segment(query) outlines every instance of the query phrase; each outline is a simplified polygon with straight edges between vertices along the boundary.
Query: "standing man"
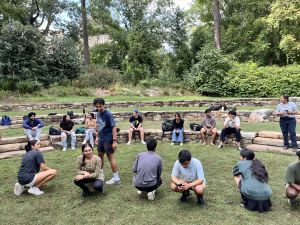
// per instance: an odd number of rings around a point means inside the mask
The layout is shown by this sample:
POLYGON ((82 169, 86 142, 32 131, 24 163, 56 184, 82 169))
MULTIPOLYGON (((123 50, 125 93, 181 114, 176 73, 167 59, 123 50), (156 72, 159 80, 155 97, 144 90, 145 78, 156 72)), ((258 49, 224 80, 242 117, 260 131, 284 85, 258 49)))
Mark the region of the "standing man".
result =
POLYGON ((130 145, 131 143, 133 132, 139 132, 141 140, 141 144, 146 144, 146 142, 144 140, 144 130, 142 126, 143 121, 142 116, 139 115, 139 111, 136 109, 135 109, 132 114, 132 115, 129 120, 130 124, 130 127, 128 133, 128 141, 127 145, 130 145))
POLYGON ((226 136, 231 134, 234 133, 235 135, 236 140, 236 144, 239 150, 243 150, 242 149, 240 145, 241 136, 240 131, 240 120, 238 116, 237 118, 237 114, 236 111, 229 111, 228 116, 225 120, 224 123, 224 127, 221 132, 220 140, 220 144, 218 147, 219 149, 224 147, 223 146, 225 141, 226 136))
POLYGON ((288 197, 288 201, 289 205, 293 206, 296 205, 296 197, 299 195, 300 191, 300 151, 297 151, 296 154, 298 157, 298 161, 293 163, 288 166, 285 177, 286 183, 286 196, 288 197))
POLYGON ((203 145, 206 145, 206 135, 212 135, 212 139, 210 143, 210 145, 214 145, 214 143, 217 133, 216 125, 216 121, 214 117, 212 116, 211 111, 210 109, 206 109, 205 112, 205 116, 202 121, 201 125, 202 127, 200 131, 200 136, 202 140, 203 145))
POLYGON ((31 112, 29 113, 28 114, 28 118, 24 119, 23 122, 23 126, 25 133, 29 140, 30 141, 36 139, 34 140, 40 141, 40 136, 42 132, 42 128, 44 127, 44 124, 40 119, 36 118, 36 114, 35 112, 31 112))
POLYGON ((95 142, 98 143, 98 154, 101 159, 101 171, 103 175, 104 156, 105 152, 110 163, 113 174, 113 177, 105 183, 108 185, 113 185, 122 183, 119 176, 116 158, 115 159, 114 153, 117 147, 117 132, 115 122, 112 113, 105 109, 105 102, 103 98, 95 98, 93 103, 97 110, 97 114, 96 121, 97 125, 96 132, 96 138, 95 142))
POLYGON ((197 199, 197 204, 200 206, 204 204, 203 194, 204 194, 205 185, 206 181, 205 182, 204 174, 201 162, 197 159, 191 157, 191 153, 187 150, 181 150, 179 154, 178 159, 175 163, 173 167, 171 178, 171 191, 182 193, 182 197, 180 199, 181 202, 186 202, 187 198, 190 194, 190 190, 192 190, 196 193, 197 199))

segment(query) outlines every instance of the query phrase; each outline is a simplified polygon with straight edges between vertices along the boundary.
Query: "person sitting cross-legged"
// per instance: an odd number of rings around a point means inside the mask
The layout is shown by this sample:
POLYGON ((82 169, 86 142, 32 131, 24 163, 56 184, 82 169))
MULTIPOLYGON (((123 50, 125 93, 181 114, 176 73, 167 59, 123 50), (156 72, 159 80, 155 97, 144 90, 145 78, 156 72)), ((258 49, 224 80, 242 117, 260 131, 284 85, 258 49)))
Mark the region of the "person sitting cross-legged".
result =
POLYGON ((236 144, 240 151, 241 150, 243 149, 240 146, 241 135, 240 130, 240 120, 238 116, 237 118, 237 114, 236 111, 230 111, 228 114, 228 115, 224 122, 224 127, 221 132, 220 139, 220 144, 218 147, 218 148, 222 148, 224 144, 226 136, 231 134, 234 133, 235 135, 236 140, 236 144))
POLYGON ((99 156, 93 154, 93 149, 91 143, 87 143, 82 145, 82 155, 78 156, 76 163, 76 175, 74 179, 74 181, 75 185, 79 186, 83 191, 82 193, 82 197, 86 197, 91 194, 90 190, 89 189, 85 184, 89 183, 93 183, 93 186, 95 190, 101 193, 105 192, 104 191, 103 186, 104 182, 103 181, 104 177, 103 170, 101 170, 101 160, 99 156))
POLYGON ((184 121, 181 117, 179 113, 175 113, 175 119, 173 120, 173 124, 174 128, 172 132, 172 138, 171 143, 173 146, 175 142, 180 143, 180 145, 183 145, 184 138, 183 133, 184 135, 184 121))
POLYGON ((30 140, 25 147, 26 153, 23 157, 22 161, 21 166, 18 173, 18 181, 15 185, 14 190, 15 195, 19 195, 23 192, 25 187, 28 187, 28 193, 34 195, 38 196, 43 194, 44 192, 38 189, 43 185, 57 176, 57 170, 49 168, 45 163, 42 153, 39 150, 40 146, 40 142, 37 140, 30 140), (39 172, 41 168, 43 171, 39 172))
POLYGON ((300 193, 300 151, 297 151, 296 154, 298 157, 298 161, 295 162, 289 165, 287 169, 285 177, 286 183, 286 196, 288 197, 288 201, 289 205, 293 206, 296 205, 296 198, 300 193))
POLYGON ((146 142, 144 140, 144 130, 142 126, 143 121, 142 116, 139 115, 139 111, 136 109, 135 109, 132 114, 132 115, 129 120, 130 124, 130 127, 128 133, 128 143, 126 144, 130 145, 132 140, 132 136, 134 132, 140 132, 141 144, 146 144, 146 142))
POLYGON ((147 141, 147 152, 140 153, 137 157, 134 163, 133 167, 133 171, 135 174, 133 178, 133 182, 134 186, 138 189, 138 194, 143 194, 141 193, 146 192, 149 200, 154 200, 155 196, 156 189, 162 184, 161 176, 162 170, 162 160, 160 156, 155 153, 157 143, 155 139, 152 138, 147 141))
POLYGON ((202 121, 201 125, 202 127, 200 131, 200 136, 202 140, 203 145, 206 145, 206 135, 212 135, 212 139, 210 143, 210 145, 214 145, 214 143, 217 133, 216 125, 216 121, 214 117, 212 116, 211 111, 210 109, 206 109, 205 112, 206 115, 205 116, 202 121))
POLYGON ((234 179, 240 191, 241 197, 242 199, 241 206, 246 208, 251 211, 265 212, 270 210, 272 204, 270 199, 272 192, 271 188, 268 184, 268 174, 266 169, 263 163, 259 160, 255 159, 255 154, 252 150, 245 149, 240 152, 240 160, 233 169, 234 179))
POLYGON ((197 199, 197 204, 200 206, 204 204, 204 200, 203 198, 205 186, 206 180, 205 182, 204 174, 201 162, 197 159, 191 157, 191 153, 187 150, 181 150, 179 154, 178 159, 175 163, 173 167, 171 178, 171 191, 182 193, 182 197, 180 199, 181 202, 186 202, 187 198, 190 194, 190 190, 192 190, 196 193, 197 199))
POLYGON ((32 112, 28 113, 28 118, 27 118, 23 120, 23 126, 25 133, 29 140, 29 141, 34 140, 34 139, 39 141, 40 139, 40 135, 42 134, 42 130, 44 126, 44 124, 41 119, 36 118, 36 114, 35 112, 32 112))

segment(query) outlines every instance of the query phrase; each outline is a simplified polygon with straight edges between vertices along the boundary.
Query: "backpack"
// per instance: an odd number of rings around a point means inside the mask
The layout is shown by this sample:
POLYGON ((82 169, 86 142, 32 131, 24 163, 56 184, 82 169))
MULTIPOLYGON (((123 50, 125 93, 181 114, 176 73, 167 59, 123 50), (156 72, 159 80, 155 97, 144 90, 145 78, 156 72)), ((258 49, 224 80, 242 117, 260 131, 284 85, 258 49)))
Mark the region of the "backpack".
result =
POLYGON ((67 111, 67 115, 71 116, 70 117, 70 119, 74 119, 75 117, 74 112, 72 111, 67 111))
POLYGON ((168 131, 173 131, 174 127, 173 122, 172 120, 167 120, 163 122, 162 125, 162 130, 163 132, 168 131))
POLYGON ((75 134, 85 134, 85 128, 84 127, 80 127, 75 130, 75 134))
POLYGON ((61 135, 61 130, 52 126, 50 127, 49 128, 49 135, 61 135))
POLYGON ((190 129, 193 131, 200 131, 202 127, 200 124, 195 123, 191 123, 190 125, 190 129))
POLYGON ((3 126, 7 126, 13 124, 11 122, 11 118, 9 116, 5 115, 3 117, 2 115, 1 124, 3 126))

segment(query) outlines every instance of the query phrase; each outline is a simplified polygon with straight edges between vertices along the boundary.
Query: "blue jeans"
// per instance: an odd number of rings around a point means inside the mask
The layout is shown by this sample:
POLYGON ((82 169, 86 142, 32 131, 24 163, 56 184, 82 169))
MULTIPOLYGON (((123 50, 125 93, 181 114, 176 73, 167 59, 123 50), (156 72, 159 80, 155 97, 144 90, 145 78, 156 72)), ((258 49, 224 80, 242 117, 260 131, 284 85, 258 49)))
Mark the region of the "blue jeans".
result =
POLYGON ((280 126, 281 128, 284 141, 284 146, 289 148, 288 135, 290 135, 291 143, 293 148, 296 147, 297 147, 296 132, 296 120, 295 118, 285 117, 281 117, 280 120, 280 126))
POLYGON ((93 134, 95 133, 95 129, 86 129, 85 132, 85 140, 91 144, 93 147, 94 145, 94 138, 93 134))
POLYGON ((29 141, 34 139, 36 140, 40 140, 40 136, 42 132, 42 128, 43 130, 42 126, 41 128, 36 129, 38 130, 24 129, 24 131, 26 136, 28 137, 29 141))
POLYGON ((172 142, 178 142, 183 143, 183 138, 184 128, 180 129, 179 128, 179 132, 177 135, 176 130, 175 128, 172 132, 172 142))
MULTIPOLYGON (((63 147, 67 148, 67 138, 68 136, 66 132, 61 132, 61 139, 63 147)), ((71 147, 76 147, 76 135, 74 131, 73 132, 72 131, 70 135, 71 137, 71 147)))

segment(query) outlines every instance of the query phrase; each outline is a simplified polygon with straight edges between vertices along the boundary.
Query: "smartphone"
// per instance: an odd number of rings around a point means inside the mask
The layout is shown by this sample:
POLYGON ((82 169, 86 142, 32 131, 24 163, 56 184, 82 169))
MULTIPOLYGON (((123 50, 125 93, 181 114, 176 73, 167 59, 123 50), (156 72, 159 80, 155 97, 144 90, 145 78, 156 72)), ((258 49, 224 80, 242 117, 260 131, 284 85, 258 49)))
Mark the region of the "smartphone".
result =
POLYGON ((177 187, 182 187, 184 185, 182 184, 177 184, 177 187))

